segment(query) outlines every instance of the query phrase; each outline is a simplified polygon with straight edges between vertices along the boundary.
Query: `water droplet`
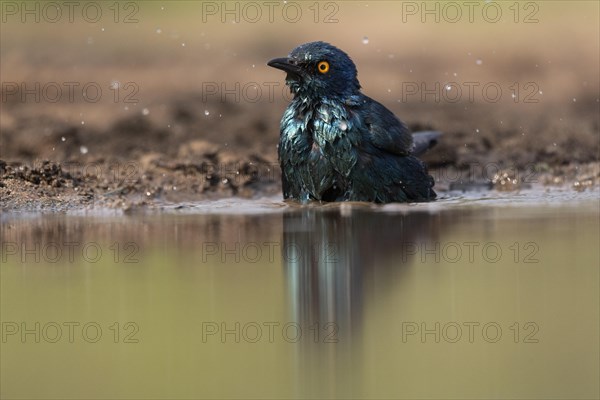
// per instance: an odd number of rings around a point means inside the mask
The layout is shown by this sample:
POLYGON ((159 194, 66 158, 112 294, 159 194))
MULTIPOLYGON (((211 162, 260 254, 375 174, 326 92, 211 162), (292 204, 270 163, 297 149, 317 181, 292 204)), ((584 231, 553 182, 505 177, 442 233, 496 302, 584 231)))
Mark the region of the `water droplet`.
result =
POLYGON ((88 148, 85 146, 80 146, 80 153, 83 154, 87 154, 88 152, 88 148))
POLYGON ((362 43, 366 45, 367 44, 369 43, 369 38, 366 36, 364 36, 362 40, 362 43))
POLYGON ((144 108, 142 111, 142 113, 144 116, 149 115, 150 112, 148 108, 144 108))
POLYGON ((209 116, 210 114, 209 110, 204 110, 204 114, 205 116, 209 116))

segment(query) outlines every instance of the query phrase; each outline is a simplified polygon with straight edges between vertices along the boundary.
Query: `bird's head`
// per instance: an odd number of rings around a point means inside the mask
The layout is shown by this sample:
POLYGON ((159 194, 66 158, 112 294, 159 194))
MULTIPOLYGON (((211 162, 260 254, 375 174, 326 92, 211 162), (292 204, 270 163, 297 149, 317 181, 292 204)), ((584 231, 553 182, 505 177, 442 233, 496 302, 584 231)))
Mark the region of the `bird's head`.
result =
POLYGON ((350 95, 355 93, 361 88, 357 76, 357 69, 350 57, 343 51, 328 43, 318 41, 303 44, 292 50, 288 57, 272 59, 267 65, 287 72, 286 82, 295 96, 314 98, 350 95))

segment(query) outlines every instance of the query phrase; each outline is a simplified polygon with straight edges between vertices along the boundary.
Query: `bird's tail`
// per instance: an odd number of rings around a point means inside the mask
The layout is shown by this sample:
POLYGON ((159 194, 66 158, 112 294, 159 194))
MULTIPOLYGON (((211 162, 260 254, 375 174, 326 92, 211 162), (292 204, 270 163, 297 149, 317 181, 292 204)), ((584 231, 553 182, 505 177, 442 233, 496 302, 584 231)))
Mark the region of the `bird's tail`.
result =
POLYGON ((428 150, 436 145, 442 133, 438 131, 423 131, 419 132, 412 133, 413 139, 413 149, 412 154, 415 156, 420 156, 428 150))

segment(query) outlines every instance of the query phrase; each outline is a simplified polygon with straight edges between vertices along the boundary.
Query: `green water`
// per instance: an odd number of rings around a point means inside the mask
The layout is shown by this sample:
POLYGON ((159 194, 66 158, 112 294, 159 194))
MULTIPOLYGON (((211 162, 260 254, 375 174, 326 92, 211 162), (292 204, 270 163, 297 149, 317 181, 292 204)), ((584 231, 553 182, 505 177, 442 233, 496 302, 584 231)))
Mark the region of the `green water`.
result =
POLYGON ((513 206, 478 200, 471 205, 449 200, 434 205, 373 207, 353 204, 303 208, 265 202, 235 207, 228 203, 168 209, 164 212, 134 215, 2 215, 1 316, 1 393, 3 398, 597 398, 599 394, 599 255, 600 230, 598 202, 592 198, 584 202, 513 206))

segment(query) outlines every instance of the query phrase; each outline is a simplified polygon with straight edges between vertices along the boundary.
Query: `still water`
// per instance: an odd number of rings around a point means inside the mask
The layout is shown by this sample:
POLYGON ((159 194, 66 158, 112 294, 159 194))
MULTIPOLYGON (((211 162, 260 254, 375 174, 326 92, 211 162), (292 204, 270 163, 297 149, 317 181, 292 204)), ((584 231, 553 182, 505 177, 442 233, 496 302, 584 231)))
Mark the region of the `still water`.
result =
POLYGON ((228 201, 163 208, 162 212, 126 215, 105 213, 54 215, 2 215, 1 318, 2 322, 1 393, 3 398, 324 398, 597 398, 599 394, 599 270, 600 214, 597 192, 581 200, 549 201, 538 193, 531 202, 518 196, 443 199, 433 204, 376 207, 362 204, 298 207, 271 200, 248 202, 228 201))

